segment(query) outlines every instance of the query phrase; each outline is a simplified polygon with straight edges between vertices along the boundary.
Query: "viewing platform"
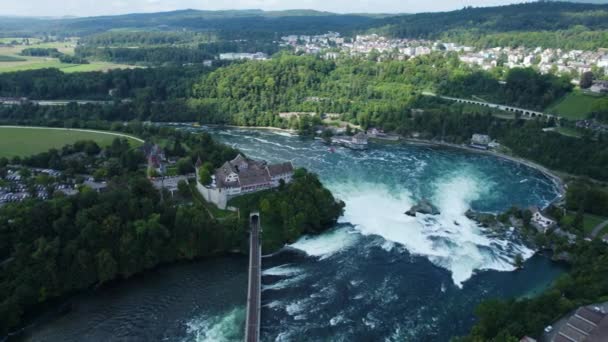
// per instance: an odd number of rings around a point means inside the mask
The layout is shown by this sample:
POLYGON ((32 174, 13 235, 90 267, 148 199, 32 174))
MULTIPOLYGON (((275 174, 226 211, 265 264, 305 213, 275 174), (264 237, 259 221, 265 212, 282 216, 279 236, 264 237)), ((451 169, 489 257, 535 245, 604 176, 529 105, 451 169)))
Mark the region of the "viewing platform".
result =
POLYGON ((261 253, 260 234, 261 230, 260 225, 260 216, 259 212, 254 212, 250 214, 250 248, 249 271, 247 306, 245 334, 245 342, 255 342, 259 341, 260 333, 261 290, 261 253))

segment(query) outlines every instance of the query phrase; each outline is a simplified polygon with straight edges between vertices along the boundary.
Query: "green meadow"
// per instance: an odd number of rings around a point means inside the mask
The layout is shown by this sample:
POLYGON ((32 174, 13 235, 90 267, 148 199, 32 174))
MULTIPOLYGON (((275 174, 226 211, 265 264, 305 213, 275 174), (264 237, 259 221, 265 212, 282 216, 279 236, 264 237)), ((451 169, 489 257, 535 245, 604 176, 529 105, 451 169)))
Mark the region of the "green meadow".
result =
MULTIPOLYGON (((47 128, 5 127, 0 127, 0 157, 5 157, 10 158, 16 156, 27 156, 47 151, 52 148, 60 148, 66 145, 74 143, 80 140, 92 140, 96 142, 101 146, 109 146, 117 136, 102 131, 88 132, 73 130, 64 130, 47 128)), ((142 143, 132 138, 128 138, 132 146, 138 146, 142 143)))

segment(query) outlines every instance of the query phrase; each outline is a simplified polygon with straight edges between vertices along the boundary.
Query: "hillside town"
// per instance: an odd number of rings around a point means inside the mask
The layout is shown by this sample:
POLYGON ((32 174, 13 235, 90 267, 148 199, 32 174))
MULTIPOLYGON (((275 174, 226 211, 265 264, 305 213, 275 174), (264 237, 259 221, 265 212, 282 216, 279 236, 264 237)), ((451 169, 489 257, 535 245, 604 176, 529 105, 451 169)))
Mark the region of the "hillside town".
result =
POLYGON ((319 54, 328 59, 335 59, 341 56, 358 57, 368 57, 373 53, 378 53, 377 60, 394 59, 402 60, 430 54, 434 52, 454 52, 459 54, 459 59, 464 63, 476 66, 486 70, 499 66, 503 66, 507 68, 526 67, 533 67, 544 73, 552 73, 578 75, 590 71, 601 72, 608 76, 608 49, 599 49, 595 51, 569 50, 536 47, 532 48, 520 47, 497 47, 481 49, 449 42, 415 39, 392 39, 375 34, 365 35, 358 35, 353 39, 342 37, 340 33, 333 32, 321 35, 291 35, 282 37, 280 44, 285 47, 291 47, 297 52, 302 52, 308 54, 319 54))

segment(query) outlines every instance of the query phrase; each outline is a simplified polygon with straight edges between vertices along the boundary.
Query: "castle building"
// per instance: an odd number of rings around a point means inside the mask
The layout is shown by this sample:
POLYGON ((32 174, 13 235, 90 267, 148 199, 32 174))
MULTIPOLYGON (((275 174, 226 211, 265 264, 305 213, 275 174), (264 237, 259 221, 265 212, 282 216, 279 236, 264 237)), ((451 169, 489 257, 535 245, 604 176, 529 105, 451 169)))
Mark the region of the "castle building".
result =
POLYGON ((291 162, 270 165, 263 161, 258 161, 247 158, 240 154, 232 160, 225 162, 221 167, 216 170, 212 176, 211 184, 201 184, 198 174, 200 162, 197 162, 197 187, 199 191, 207 201, 215 204, 222 209, 226 208, 228 200, 241 195, 274 188, 279 186, 281 182, 290 183, 293 177, 294 169, 291 162))

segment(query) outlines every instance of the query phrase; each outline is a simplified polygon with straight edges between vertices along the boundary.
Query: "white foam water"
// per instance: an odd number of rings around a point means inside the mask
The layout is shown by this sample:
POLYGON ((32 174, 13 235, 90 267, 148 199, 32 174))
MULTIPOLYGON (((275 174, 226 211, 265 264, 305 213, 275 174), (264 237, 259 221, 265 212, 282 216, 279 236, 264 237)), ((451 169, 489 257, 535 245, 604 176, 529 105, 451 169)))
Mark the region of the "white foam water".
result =
POLYGON ((245 307, 238 307, 224 314, 213 316, 203 316, 193 319, 186 323, 188 336, 181 341, 185 342, 209 342, 224 341, 228 342, 235 341, 242 341, 245 321, 245 307))
MULTIPOLYGON (((441 212, 438 216, 418 214, 415 218, 404 214, 415 202, 407 190, 397 187, 391 188, 383 184, 354 184, 350 183, 328 184, 332 191, 346 203, 345 213, 341 221, 353 224, 359 232, 365 235, 378 235, 389 241, 403 245, 410 253, 426 257, 434 264, 450 271, 454 284, 460 287, 478 270, 489 270, 508 271, 514 269, 512 262, 516 254, 520 254, 525 258, 532 256, 534 252, 524 246, 502 238, 488 236, 478 224, 465 216, 466 211, 471 208, 471 203, 490 191, 492 184, 485 180, 480 180, 474 170, 462 169, 435 181, 434 195, 431 199, 441 212)), ((322 246, 330 241, 316 241, 322 246)), ((390 244, 381 246, 386 250, 390 250, 390 244)), ((332 244, 340 241, 335 239, 332 244)), ((323 236, 318 240, 324 240, 323 236)))
POLYGON ((354 245, 358 238, 358 234, 352 231, 352 229, 343 227, 344 228, 338 228, 317 236, 305 236, 289 246, 302 251, 311 256, 319 257, 321 260, 329 257, 334 254, 346 249, 354 245))
POLYGON ((306 278, 306 274, 301 274, 294 277, 284 279, 269 285, 266 285, 262 286, 262 291, 271 290, 279 290, 287 288, 291 286, 296 283, 297 283, 306 278))
POLYGON ((294 267, 290 264, 282 264, 284 265, 277 266, 263 271, 262 274, 264 276, 291 276, 299 274, 303 272, 304 271, 300 268, 294 267))

